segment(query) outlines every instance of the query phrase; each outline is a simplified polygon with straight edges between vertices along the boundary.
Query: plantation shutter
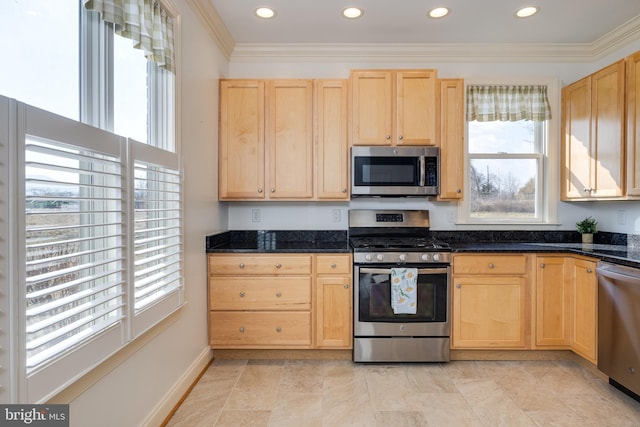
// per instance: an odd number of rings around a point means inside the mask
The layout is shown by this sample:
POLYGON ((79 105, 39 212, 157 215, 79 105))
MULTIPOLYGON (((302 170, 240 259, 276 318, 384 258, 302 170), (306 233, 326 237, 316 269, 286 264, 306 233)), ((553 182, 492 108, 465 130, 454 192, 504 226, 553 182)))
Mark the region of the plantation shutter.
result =
POLYGON ((126 340, 125 316, 126 300, 125 238, 123 186, 125 139, 101 130, 18 103, 18 121, 26 124, 18 134, 18 151, 24 179, 18 181, 19 193, 18 204, 24 211, 19 239, 24 242, 21 299, 24 303, 25 353, 23 361, 27 378, 26 401, 37 402, 47 398, 119 349, 126 340))
POLYGON ((139 335, 159 321, 182 304, 182 222, 181 177, 176 154, 144 144, 132 142, 131 147, 135 161, 133 166, 134 186, 134 226, 133 233, 134 285, 134 336, 139 335))

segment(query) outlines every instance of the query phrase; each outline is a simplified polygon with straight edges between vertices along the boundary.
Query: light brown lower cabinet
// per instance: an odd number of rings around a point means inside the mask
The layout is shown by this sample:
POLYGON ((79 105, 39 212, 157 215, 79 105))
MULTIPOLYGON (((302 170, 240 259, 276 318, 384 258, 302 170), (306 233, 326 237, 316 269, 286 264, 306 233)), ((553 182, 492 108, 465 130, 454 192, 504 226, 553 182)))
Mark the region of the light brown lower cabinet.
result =
POLYGON ((524 349, 528 347, 528 332, 529 282, 528 278, 529 260, 528 255, 509 255, 497 254, 454 254, 453 261, 452 349, 524 349))
POLYGON ((215 349, 272 349, 351 348, 351 254, 208 254, 208 267, 209 345, 215 349))
POLYGON ((597 363, 597 337, 598 291, 596 271, 596 261, 583 259, 575 259, 574 264, 573 297, 573 339, 571 345, 571 349, 575 352, 593 363, 597 363))
POLYGON ((536 349, 570 349, 581 356, 593 363, 597 363, 597 294, 596 259, 560 255, 536 256, 536 349))

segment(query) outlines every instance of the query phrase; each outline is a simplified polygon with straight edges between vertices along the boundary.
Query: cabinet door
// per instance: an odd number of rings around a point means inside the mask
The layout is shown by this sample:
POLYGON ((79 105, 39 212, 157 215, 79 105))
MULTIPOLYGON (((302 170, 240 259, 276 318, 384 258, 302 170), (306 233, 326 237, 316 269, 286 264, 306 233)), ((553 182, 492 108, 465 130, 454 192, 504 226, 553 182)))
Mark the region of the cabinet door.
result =
POLYGON ((563 200, 589 197, 589 190, 592 186, 591 173, 592 169, 591 124, 591 77, 587 77, 562 89, 562 121, 563 125, 562 144, 563 165, 562 170, 562 187, 561 196, 563 200))
POLYGON ((572 349, 593 363, 597 363, 597 290, 596 263, 592 261, 582 260, 575 260, 574 301, 574 321, 572 349))
POLYGON ((624 169, 625 81, 625 62, 621 60, 593 74, 592 79, 592 151, 594 176, 593 190, 590 195, 599 198, 619 197, 623 195, 624 187, 623 175, 624 169))
POLYGON ((352 300, 353 296, 350 276, 327 276, 318 277, 316 283, 316 302, 317 306, 316 311, 316 347, 347 348, 352 348, 352 300))
POLYGON ((440 89, 440 130, 441 168, 439 200, 458 200, 463 198, 464 170, 463 172, 464 156, 464 79, 441 79, 439 83, 440 89))
POLYGON ((315 82, 316 130, 316 145, 317 149, 316 166, 316 198, 321 199, 349 200, 349 158, 347 108, 348 93, 346 80, 320 80, 315 82))
POLYGON ((352 100, 351 118, 352 128, 352 145, 391 145, 392 132, 393 98, 393 73, 389 71, 352 71, 351 76, 352 100))
POLYGON ((396 76, 396 108, 395 145, 436 145, 437 118, 438 110, 436 103, 437 78, 435 70, 422 70, 418 71, 397 71, 396 76))
POLYGON ((526 348, 525 323, 526 279, 521 277, 495 277, 483 276, 481 277, 454 277, 453 302, 453 348, 526 348))
POLYGON ((627 142, 627 195, 634 196, 640 196, 640 51, 627 58, 627 142))
POLYGON ((537 257, 536 282, 536 346, 569 346, 571 341, 572 297, 571 275, 570 267, 564 257, 537 257))
POLYGON ((273 199, 288 198, 313 198, 313 85, 311 80, 277 80, 269 82, 267 93, 268 106, 267 115, 268 130, 267 137, 269 172, 269 198, 273 199))
POLYGON ((219 151, 219 200, 240 199, 264 199, 265 152, 264 82, 258 81, 232 80, 228 81, 222 80, 220 84, 220 128, 219 151))

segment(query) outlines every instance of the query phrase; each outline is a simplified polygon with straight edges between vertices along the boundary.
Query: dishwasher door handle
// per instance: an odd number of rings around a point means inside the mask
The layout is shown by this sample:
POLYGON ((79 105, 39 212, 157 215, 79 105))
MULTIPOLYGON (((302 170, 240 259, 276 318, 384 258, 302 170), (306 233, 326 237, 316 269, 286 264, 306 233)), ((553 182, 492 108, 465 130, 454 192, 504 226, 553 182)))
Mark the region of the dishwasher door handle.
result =
POLYGON ((620 272, 607 269, 603 268, 597 268, 596 271, 597 274, 602 276, 626 281, 631 280, 640 280, 640 270, 638 270, 638 274, 635 275, 631 274, 625 274, 620 272))

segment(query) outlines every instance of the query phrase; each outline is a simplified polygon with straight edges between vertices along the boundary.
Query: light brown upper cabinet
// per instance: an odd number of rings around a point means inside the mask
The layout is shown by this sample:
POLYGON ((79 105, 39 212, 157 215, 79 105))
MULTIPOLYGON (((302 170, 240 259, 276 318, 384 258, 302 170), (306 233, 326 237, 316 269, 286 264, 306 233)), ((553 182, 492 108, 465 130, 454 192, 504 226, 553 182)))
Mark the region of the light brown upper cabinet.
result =
POLYGON ((311 80, 284 79, 280 80, 222 80, 220 84, 219 196, 221 200, 348 200, 348 162, 347 101, 348 93, 346 80, 311 80))
POLYGON ((439 79, 440 99, 440 124, 441 172, 439 200, 458 200, 463 198, 463 190, 464 174, 463 170, 464 160, 464 79, 439 79))
POLYGON ((317 151, 316 162, 316 195, 319 200, 349 200, 349 152, 348 129, 348 80, 315 80, 315 97, 316 147, 317 151))
POLYGON ((621 60, 562 89, 563 157, 562 200, 610 199, 623 197, 625 193, 624 175, 625 171, 625 61, 621 60))
POLYGON ((222 80, 220 85, 219 178, 219 200, 248 199, 264 199, 265 175, 265 82, 256 80, 222 80))
POLYGON ((632 196, 640 196, 640 51, 626 58, 627 68, 627 168, 627 195, 632 196))
POLYGON ((309 80, 274 80, 268 82, 266 96, 268 101, 266 142, 268 149, 268 159, 269 168, 268 183, 269 199, 304 199, 313 197, 313 82, 309 80))
POLYGON ((352 145, 436 145, 438 132, 437 127, 437 70, 352 70, 351 75, 352 103, 352 145))

